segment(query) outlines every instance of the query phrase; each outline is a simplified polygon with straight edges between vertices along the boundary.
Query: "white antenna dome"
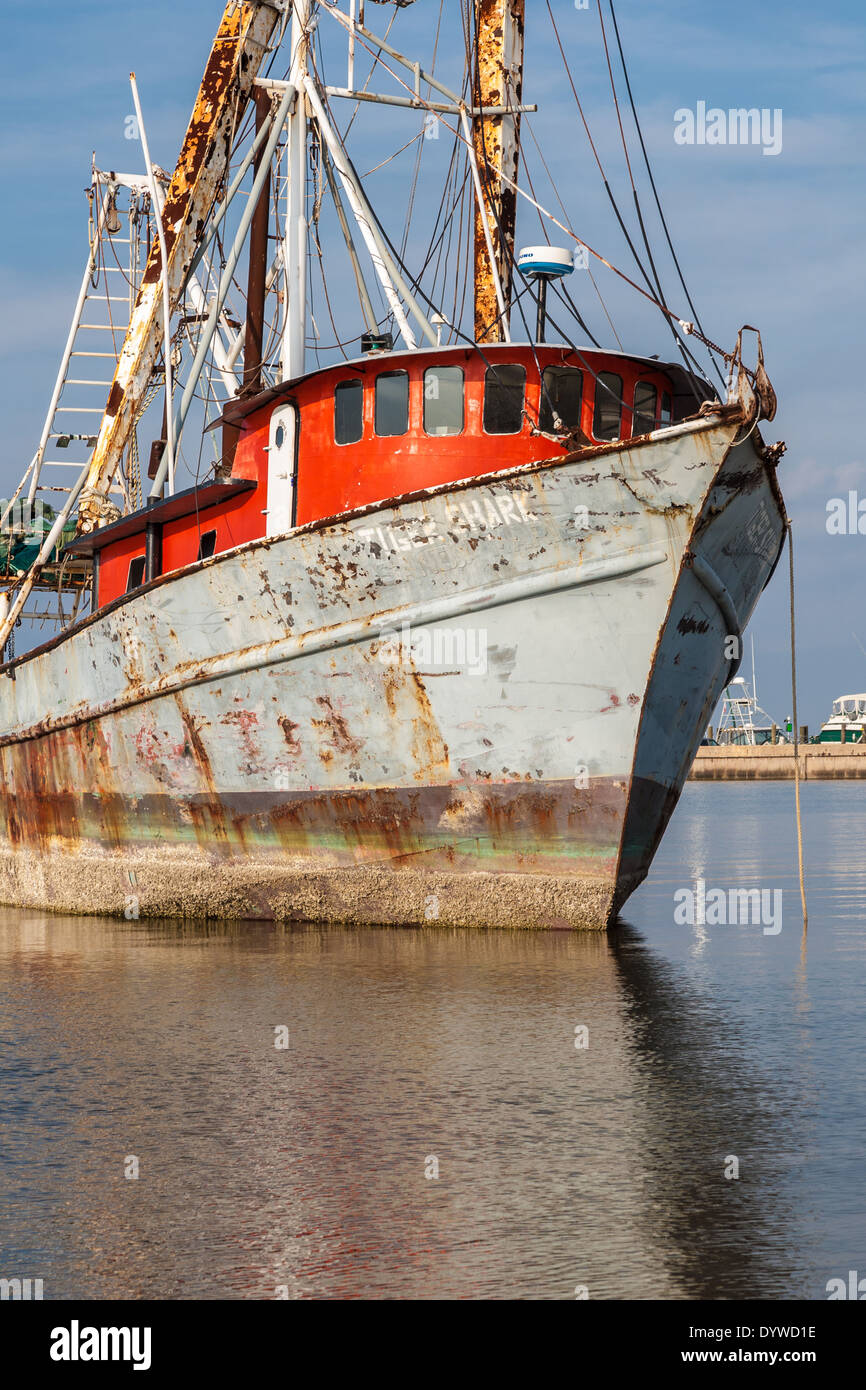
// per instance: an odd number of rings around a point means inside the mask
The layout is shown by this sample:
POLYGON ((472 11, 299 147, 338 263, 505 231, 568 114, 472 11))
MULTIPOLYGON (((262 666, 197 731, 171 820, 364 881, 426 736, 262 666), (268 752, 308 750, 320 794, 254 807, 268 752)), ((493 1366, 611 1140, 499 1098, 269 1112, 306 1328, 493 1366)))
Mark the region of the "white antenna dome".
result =
POLYGON ((573 273, 574 267, 572 252, 565 248, 544 245, 525 247, 519 252, 517 260, 518 269, 526 276, 544 276, 550 278, 558 278, 573 273))

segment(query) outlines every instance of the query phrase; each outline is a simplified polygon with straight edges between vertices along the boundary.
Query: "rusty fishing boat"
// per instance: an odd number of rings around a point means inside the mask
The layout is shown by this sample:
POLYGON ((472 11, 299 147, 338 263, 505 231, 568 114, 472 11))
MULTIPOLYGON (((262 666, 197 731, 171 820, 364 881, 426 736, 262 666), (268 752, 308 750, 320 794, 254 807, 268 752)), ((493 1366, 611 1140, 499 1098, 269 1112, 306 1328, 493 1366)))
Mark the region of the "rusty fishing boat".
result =
POLYGON ((524 0, 444 0, 465 22, 464 84, 455 91, 391 42, 393 21, 415 22, 410 1, 227 3, 173 174, 152 163, 137 85, 132 79, 142 172, 92 169, 89 244, 82 284, 37 451, 3 513, 0 697, 0 900, 64 912, 497 927, 605 928, 645 876, 718 698, 738 667, 743 629, 779 557, 787 522, 776 474, 784 445, 765 445, 758 425, 776 411, 758 340, 753 370, 739 341, 729 354, 667 308, 654 278, 635 288, 663 317, 675 361, 601 346, 568 291, 597 253, 523 187, 521 125, 536 108, 523 103, 524 0), (414 124, 413 160, 448 141, 452 154, 426 260, 412 268, 408 241, 390 237, 349 152, 347 115, 383 109, 414 124), (322 250, 326 209, 344 271, 329 297, 322 250), (556 237, 515 250, 518 207, 556 237), (57 631, 22 653, 13 647, 50 609, 57 631), (323 70, 337 40, 346 66, 330 84, 323 70), (455 286, 461 273, 472 292, 465 324, 455 286), (385 35, 371 28, 373 10, 390 18, 385 35), (339 336, 340 313, 358 325, 339 336))

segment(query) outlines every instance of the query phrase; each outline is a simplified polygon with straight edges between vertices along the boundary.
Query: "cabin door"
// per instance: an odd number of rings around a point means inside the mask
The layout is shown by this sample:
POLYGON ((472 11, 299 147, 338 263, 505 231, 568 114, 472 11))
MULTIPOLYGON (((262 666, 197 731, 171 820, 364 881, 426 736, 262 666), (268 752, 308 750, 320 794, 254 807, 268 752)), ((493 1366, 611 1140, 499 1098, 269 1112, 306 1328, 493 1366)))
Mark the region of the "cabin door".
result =
POLYGON ((297 407, 291 403, 278 406, 271 415, 269 433, 267 519, 266 532, 267 536, 283 534, 291 529, 294 523, 295 462, 297 455, 297 407))

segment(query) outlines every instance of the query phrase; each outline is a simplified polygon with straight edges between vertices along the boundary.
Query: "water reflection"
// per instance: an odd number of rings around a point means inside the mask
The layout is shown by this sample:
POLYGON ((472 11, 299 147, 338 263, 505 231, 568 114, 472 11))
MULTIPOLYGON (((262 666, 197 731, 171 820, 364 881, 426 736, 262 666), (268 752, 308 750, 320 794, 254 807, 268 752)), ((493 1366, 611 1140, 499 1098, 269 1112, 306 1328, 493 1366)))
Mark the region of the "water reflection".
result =
POLYGON ((687 987, 672 968, 626 927, 613 938, 613 951, 626 989, 636 1051, 633 1070, 642 1078, 645 1221, 654 1241, 666 1251, 666 1266, 681 1296, 698 1299, 725 1298, 763 1299, 789 1296, 799 1259, 792 1242, 796 1212, 777 1159, 797 1144, 803 1118, 787 1096, 782 1103, 772 1076, 751 1056, 736 1017, 687 987))
POLYGON ((790 1245, 793 1198, 766 1155, 791 1148, 798 1117, 773 1094, 771 1079, 745 1048, 735 1014, 699 991, 631 928, 604 937, 438 931, 199 928, 6 914, 0 920, 0 987, 11 1043, 3 1064, 2 1273, 44 1277, 47 1297, 273 1297, 282 1286, 293 1297, 572 1297, 580 1284, 594 1297, 775 1297, 789 1292, 798 1258, 790 1245), (724 1157, 735 1152, 742 1164, 740 1181, 724 1181, 724 1157), (574 1047, 579 1025, 589 1028, 589 1047, 574 1047), (138 1180, 123 1176, 131 1155, 140 1165, 138 1180), (290 1030, 287 1050, 274 1046, 281 1025, 290 1030), (425 1177, 435 1157, 439 1179, 425 1177))
POLYGON ((0 1276, 43 1277, 46 1297, 249 1297, 572 1298, 580 1285, 594 1298, 822 1298, 825 1280, 862 1262, 864 1095, 863 1025, 864 869, 857 852, 866 819, 849 787, 806 787, 804 806, 810 933, 808 958, 802 956, 789 788, 689 787, 647 883, 628 905, 630 922, 609 936, 397 930, 354 931, 112 922, 0 911, 0 1008, 6 1043, 0 1059, 0 1276), (699 865, 710 882, 783 886, 786 926, 776 937, 748 927, 695 930, 674 926, 671 897, 699 865), (734 1155, 740 1178, 724 1178, 734 1155))

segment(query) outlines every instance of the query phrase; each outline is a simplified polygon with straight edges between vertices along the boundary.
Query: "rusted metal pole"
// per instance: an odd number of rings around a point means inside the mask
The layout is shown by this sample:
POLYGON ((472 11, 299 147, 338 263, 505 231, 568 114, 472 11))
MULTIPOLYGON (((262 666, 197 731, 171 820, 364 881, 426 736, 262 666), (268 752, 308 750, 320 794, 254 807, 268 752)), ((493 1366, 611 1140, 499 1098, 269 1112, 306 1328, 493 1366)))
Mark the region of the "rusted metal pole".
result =
POLYGON ((224 422, 221 429, 222 447, 220 460, 215 470, 217 478, 224 480, 230 476, 234 462, 237 446, 240 436, 240 426, 224 422))
POLYGON ((501 341, 506 334, 511 295, 516 209, 516 195, 513 185, 518 181, 520 106, 522 90, 524 11, 526 0, 474 0, 477 38, 473 100, 476 107, 513 107, 514 115, 476 115, 473 120, 473 143, 484 197, 476 202, 474 237, 475 261, 474 317, 476 342, 501 341), (506 307, 503 316, 497 297, 497 277, 506 307), (488 245, 493 247, 493 265, 488 245))

